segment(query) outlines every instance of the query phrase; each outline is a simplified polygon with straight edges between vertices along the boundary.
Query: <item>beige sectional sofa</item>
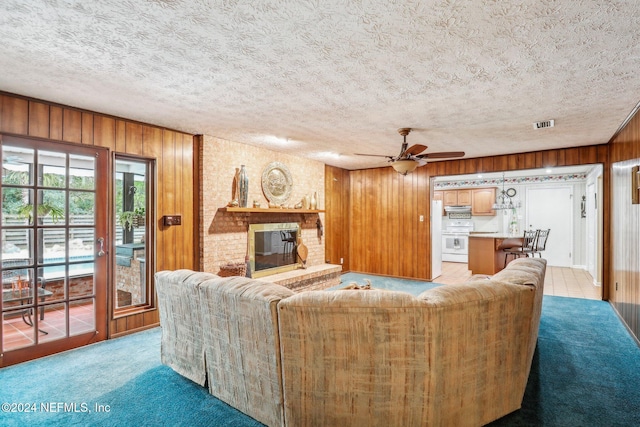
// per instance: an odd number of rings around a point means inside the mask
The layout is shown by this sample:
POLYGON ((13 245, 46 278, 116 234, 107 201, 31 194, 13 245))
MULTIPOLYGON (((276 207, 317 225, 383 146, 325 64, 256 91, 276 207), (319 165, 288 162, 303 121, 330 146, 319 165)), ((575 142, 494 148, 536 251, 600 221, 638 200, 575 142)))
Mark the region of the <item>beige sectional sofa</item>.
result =
POLYGON ((546 263, 544 259, 521 258, 510 263, 506 269, 491 277, 475 277, 465 284, 436 287, 415 297, 407 293, 381 290, 306 291, 295 294, 287 288, 259 280, 236 277, 221 278, 214 275, 183 270, 157 273, 156 278, 162 329, 162 361, 179 373, 198 382, 206 375, 210 393, 259 421, 270 426, 477 426, 485 424, 520 408, 537 340, 546 263))

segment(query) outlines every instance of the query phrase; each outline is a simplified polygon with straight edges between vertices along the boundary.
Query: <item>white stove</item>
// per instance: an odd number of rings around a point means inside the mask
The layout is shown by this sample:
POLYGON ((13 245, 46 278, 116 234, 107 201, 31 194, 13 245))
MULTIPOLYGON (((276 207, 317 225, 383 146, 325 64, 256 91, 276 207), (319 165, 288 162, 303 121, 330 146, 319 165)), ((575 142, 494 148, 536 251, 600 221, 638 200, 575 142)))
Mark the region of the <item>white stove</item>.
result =
POLYGON ((447 222, 442 231, 442 261, 468 263, 468 237, 470 232, 474 230, 474 226, 473 221, 459 220, 453 220, 447 222))

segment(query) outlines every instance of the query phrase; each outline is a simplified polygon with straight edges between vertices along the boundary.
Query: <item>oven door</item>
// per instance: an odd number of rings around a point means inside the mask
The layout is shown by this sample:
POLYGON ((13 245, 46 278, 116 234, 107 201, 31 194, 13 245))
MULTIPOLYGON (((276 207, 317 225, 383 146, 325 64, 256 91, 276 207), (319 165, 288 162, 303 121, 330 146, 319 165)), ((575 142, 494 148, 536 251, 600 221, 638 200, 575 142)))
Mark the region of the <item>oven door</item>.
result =
POLYGON ((442 261, 461 262, 468 262, 468 235, 453 234, 449 235, 443 234, 442 239, 442 261))

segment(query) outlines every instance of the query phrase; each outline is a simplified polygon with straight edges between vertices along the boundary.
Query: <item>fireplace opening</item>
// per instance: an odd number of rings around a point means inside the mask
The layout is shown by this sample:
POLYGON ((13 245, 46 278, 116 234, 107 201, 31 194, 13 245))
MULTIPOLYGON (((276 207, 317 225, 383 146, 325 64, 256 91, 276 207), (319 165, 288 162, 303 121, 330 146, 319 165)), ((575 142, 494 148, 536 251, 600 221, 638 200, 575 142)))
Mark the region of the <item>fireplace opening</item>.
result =
POLYGON ((299 239, 300 231, 300 225, 297 223, 267 223, 265 224, 250 224, 248 238, 250 273, 252 278, 260 277, 291 270, 298 268, 299 264, 297 254, 297 243, 299 239))

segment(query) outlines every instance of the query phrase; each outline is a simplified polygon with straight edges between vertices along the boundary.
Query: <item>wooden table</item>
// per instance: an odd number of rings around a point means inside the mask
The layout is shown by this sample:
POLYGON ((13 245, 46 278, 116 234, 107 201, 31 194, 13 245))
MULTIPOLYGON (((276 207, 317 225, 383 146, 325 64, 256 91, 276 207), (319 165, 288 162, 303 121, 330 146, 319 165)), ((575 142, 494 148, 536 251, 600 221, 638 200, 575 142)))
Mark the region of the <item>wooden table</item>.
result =
POLYGON ((472 274, 481 274, 492 275, 504 269, 506 253, 502 250, 503 244, 508 240, 512 241, 512 246, 518 246, 521 242, 521 238, 499 233, 473 233, 469 235, 468 252, 468 267, 472 274))
MULTIPOLYGON (((34 297, 30 288, 25 288, 21 290, 3 289, 2 294, 2 299, 4 303, 18 301, 22 302, 30 300, 34 297)), ((42 298, 53 295, 51 291, 38 287, 37 290, 37 296, 42 298)))

